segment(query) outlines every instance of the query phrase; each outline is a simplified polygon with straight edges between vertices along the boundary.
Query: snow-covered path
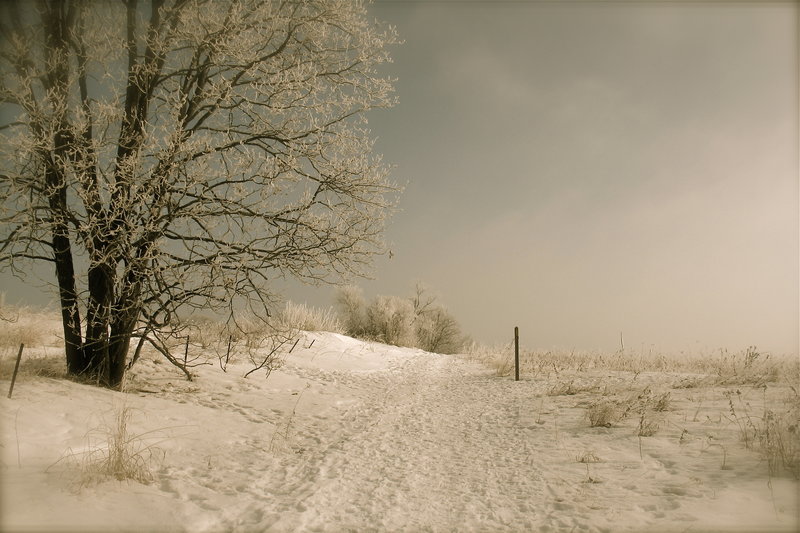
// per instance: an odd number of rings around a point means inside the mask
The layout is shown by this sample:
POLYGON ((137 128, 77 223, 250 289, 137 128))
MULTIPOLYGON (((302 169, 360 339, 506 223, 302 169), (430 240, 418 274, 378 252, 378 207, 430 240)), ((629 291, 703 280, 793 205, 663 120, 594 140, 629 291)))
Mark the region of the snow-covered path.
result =
MULTIPOLYGON (((401 361, 396 367, 369 375, 355 387, 366 394, 356 406, 344 412, 336 423, 325 417, 297 430, 293 456, 282 461, 284 478, 270 485, 291 489, 270 494, 262 504, 269 510, 262 525, 276 531, 642 531, 681 531, 699 528, 759 530, 771 515, 770 528, 790 530, 796 522, 791 515, 792 486, 778 500, 761 481, 758 466, 739 464, 729 471, 718 470, 716 455, 698 443, 668 453, 660 440, 646 439, 642 449, 638 437, 616 428, 588 428, 584 410, 595 393, 550 397, 546 391, 550 384, 497 378, 489 370, 457 356, 421 354, 401 361), (780 504, 790 518, 777 516, 780 504), (589 465, 578 460, 588 454, 589 465)), ((680 431, 667 432, 677 443, 680 431)), ((735 451, 726 451, 734 462, 735 451)))
POLYGON ((467 529, 469 524, 479 524, 482 530, 530 529, 529 519, 535 514, 531 501, 541 501, 542 475, 533 461, 526 434, 533 429, 518 423, 513 383, 506 381, 499 387, 493 386, 477 372, 464 372, 465 363, 453 357, 425 355, 408 360, 397 370, 385 389, 376 388, 360 408, 346 417, 344 434, 335 442, 321 448, 316 457, 301 467, 319 474, 303 496, 302 512, 283 514, 277 527, 297 527, 302 530, 405 530, 409 531, 467 529), (498 401, 504 391, 508 402, 498 401))
MULTIPOLYGON (((108 531, 111 523, 121 531, 261 532, 430 531, 593 531, 795 531, 799 523, 797 482, 788 477, 770 477, 760 455, 739 443, 739 427, 729 417, 725 389, 679 387, 685 378, 664 373, 641 374, 605 371, 544 373, 515 382, 461 356, 446 356, 364 342, 333 334, 310 334, 268 379, 241 378, 248 365, 230 366, 226 374, 210 366, 199 367, 196 381, 187 383, 156 358, 140 362, 127 395, 51 378, 20 383, 12 401, 2 398, 3 514, 0 529, 108 531), (122 407, 133 409, 130 430, 163 453, 163 460, 153 464, 153 484, 110 481, 82 483, 82 466, 70 454, 103 444, 96 436, 122 407), (646 414, 659 428, 653 437, 637 437, 637 414, 611 427, 588 427, 587 408, 599 399, 640 395, 643 390, 672 393, 669 410, 646 414)), ((743 399, 755 414, 769 391, 775 408, 786 391, 771 385, 769 390, 742 388, 743 399)))

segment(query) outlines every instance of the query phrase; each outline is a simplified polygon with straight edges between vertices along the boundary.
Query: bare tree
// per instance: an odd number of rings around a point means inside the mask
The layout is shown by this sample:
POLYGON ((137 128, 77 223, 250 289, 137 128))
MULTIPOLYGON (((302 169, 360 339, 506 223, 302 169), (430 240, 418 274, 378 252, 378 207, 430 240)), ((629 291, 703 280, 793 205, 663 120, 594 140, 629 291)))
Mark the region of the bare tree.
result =
POLYGON ((377 71, 389 58, 386 47, 397 42, 394 29, 371 21, 361 0, 124 0, 117 2, 46 0, 0 2, 0 199, 0 265, 21 274, 30 260, 52 262, 61 303, 67 363, 70 374, 90 377, 111 388, 122 382, 131 337, 166 328, 182 310, 196 308, 227 309, 242 302, 263 315, 271 301, 269 281, 286 275, 316 283, 362 272, 372 255, 383 251, 382 235, 386 210, 395 203, 395 190, 365 128, 364 112, 393 105, 392 82, 377 71))
POLYGON ((457 353, 464 348, 465 337, 458 322, 444 307, 437 306, 426 310, 422 315, 417 315, 415 325, 418 347, 429 352, 448 354, 457 353))
POLYGON ((420 316, 430 311, 435 306, 437 298, 435 295, 430 294, 430 290, 424 283, 417 281, 414 286, 414 294, 411 298, 415 316, 420 316))
POLYGON ((455 353, 462 349, 465 343, 465 337, 457 320, 451 315, 447 309, 437 302, 437 298, 422 282, 416 282, 413 295, 410 299, 414 310, 414 323, 416 335, 416 343, 418 347, 429 352, 450 354, 455 353))

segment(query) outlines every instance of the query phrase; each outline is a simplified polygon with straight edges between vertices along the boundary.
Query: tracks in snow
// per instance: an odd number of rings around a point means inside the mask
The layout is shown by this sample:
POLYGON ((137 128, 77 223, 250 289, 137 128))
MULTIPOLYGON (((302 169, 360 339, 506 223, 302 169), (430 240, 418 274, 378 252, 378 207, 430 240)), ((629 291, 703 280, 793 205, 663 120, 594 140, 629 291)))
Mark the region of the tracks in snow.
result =
MULTIPOLYGON (((191 530, 344 532, 349 531, 592 531, 640 530, 652 526, 691 525, 698 518, 680 507, 714 495, 714 488, 701 486, 679 464, 660 460, 662 441, 647 442, 642 455, 635 434, 620 428, 588 428, 584 409, 595 398, 595 391, 569 396, 548 396, 548 381, 514 381, 493 376, 489 370, 457 357, 421 353, 399 357, 382 370, 363 372, 294 368, 298 380, 312 383, 307 396, 300 397, 296 416, 272 427, 269 434, 237 435, 231 456, 216 465, 206 487, 209 492, 222 489, 230 497, 212 513, 205 512, 191 530), (602 458, 599 463, 583 464, 577 457, 596 450, 602 458)), ((703 449, 696 460, 704 465, 703 449)), ((203 491, 189 498, 199 501, 203 491)))
POLYGON ((534 451, 528 448, 530 432, 538 430, 532 420, 519 420, 520 401, 530 402, 530 392, 512 382, 489 377, 485 371, 455 357, 424 354, 410 359, 375 382, 363 404, 344 415, 332 441, 329 423, 304 428, 297 436, 311 445, 308 453, 285 471, 287 484, 294 485, 290 501, 281 506, 274 530, 334 531, 395 530, 424 531, 464 530, 475 524, 489 530, 530 528, 537 513, 531 502, 543 501, 542 473, 532 459, 534 451))

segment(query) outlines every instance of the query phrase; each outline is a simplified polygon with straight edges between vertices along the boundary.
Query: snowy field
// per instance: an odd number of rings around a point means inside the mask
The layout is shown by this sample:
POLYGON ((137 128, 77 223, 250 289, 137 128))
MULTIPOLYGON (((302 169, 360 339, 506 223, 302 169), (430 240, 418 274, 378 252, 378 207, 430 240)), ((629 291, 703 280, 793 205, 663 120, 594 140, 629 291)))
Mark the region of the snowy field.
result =
MULTIPOLYGON (((796 413, 797 391, 784 383, 724 385, 699 375, 618 371, 597 369, 541 371, 518 382, 467 356, 447 356, 365 342, 330 333, 305 333, 282 367, 265 379, 263 372, 242 377, 252 366, 232 361, 225 374, 216 365, 199 366, 191 383, 165 361, 147 353, 133 370, 124 394, 28 371, 16 383, 12 399, 6 399, 15 348, 2 350, 2 531, 177 531, 200 532, 301 531, 690 531, 796 531, 798 527, 798 482, 793 473, 773 464, 754 441, 766 410, 796 413), (126 411, 128 446, 144 482, 110 479, 97 473, 93 464, 107 455, 107 438, 126 411)), ((59 356, 56 346, 27 352, 29 369, 59 356)))

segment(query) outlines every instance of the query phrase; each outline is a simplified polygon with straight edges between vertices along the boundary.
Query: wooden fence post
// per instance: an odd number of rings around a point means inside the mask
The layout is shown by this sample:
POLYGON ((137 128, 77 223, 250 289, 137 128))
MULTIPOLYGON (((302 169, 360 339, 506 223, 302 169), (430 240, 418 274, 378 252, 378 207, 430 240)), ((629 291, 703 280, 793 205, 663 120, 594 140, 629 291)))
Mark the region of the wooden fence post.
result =
POLYGON ((298 338, 294 343, 292 347, 289 351, 288 353, 291 354, 294 349, 298 343, 300 339, 299 336, 298 338))
POLYGON ((519 328, 515 326, 514 332, 515 354, 515 381, 519 381, 519 328))
POLYGON ((9 391, 8 396, 9 400, 11 398, 15 382, 17 376, 22 354, 23 353, 24 343, 21 343, 16 361, 15 366, 12 377, 9 391))

